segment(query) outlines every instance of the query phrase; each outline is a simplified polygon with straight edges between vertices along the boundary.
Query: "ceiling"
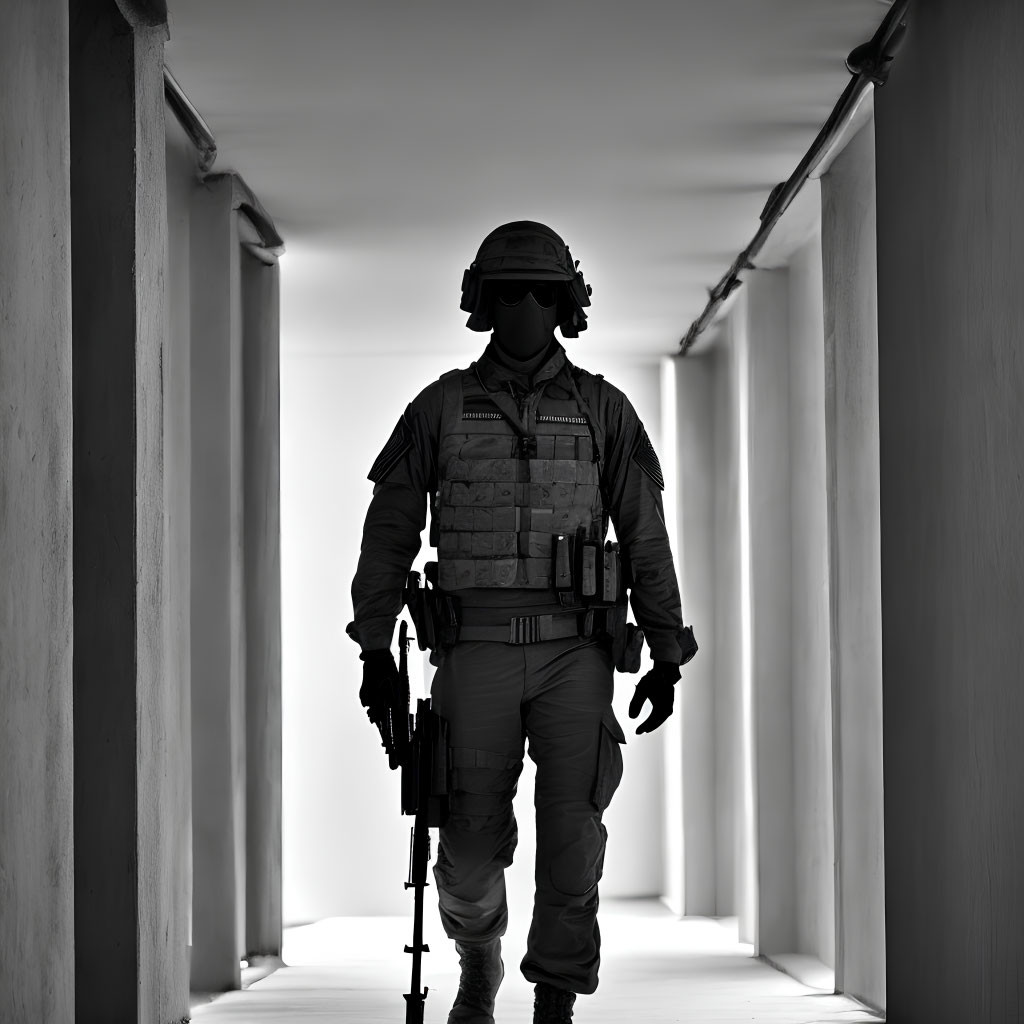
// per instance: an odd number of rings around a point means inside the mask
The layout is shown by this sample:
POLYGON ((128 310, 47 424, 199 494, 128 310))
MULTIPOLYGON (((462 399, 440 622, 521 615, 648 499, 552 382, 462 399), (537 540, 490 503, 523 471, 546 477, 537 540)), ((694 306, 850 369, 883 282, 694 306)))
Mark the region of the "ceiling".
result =
POLYGON ((754 232, 769 190, 791 173, 848 80, 843 61, 850 49, 869 38, 886 12, 881 0, 710 0, 705 3, 589 0, 503 4, 479 0, 341 2, 332 0, 171 0, 167 63, 214 132, 219 150, 215 170, 238 170, 263 202, 285 239, 282 348, 287 352, 394 353, 423 350, 476 352, 482 338, 467 331, 458 304, 462 273, 488 230, 510 219, 540 219, 562 234, 594 291, 588 330, 576 344, 649 356, 673 352, 713 285, 754 232))

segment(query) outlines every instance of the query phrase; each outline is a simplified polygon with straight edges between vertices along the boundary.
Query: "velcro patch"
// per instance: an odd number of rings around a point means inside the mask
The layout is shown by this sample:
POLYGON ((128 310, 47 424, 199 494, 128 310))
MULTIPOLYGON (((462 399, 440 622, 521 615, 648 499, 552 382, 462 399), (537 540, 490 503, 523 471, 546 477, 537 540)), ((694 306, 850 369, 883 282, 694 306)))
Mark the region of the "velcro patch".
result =
POLYGON ((660 490, 664 490, 664 479, 659 460, 645 429, 642 435, 634 449, 632 457, 642 470, 655 484, 660 490))
POLYGON ((398 422, 392 434, 371 468, 367 478, 375 484, 383 483, 413 445, 413 439, 403 417, 398 422))

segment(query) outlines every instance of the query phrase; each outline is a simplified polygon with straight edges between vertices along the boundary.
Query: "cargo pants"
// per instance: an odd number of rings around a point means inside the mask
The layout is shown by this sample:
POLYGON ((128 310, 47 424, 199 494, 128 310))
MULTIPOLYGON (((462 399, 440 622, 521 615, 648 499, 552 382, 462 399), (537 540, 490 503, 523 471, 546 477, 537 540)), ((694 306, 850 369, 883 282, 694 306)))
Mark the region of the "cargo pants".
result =
POLYGON ((545 982, 583 994, 593 993, 598 983, 600 936, 597 920, 599 883, 602 873, 607 834, 601 817, 621 779, 623 732, 612 711, 613 667, 606 642, 575 638, 520 645, 486 642, 462 642, 446 653, 432 681, 433 706, 448 722, 452 761, 451 814, 442 830, 434 872, 443 927, 450 938, 466 942, 485 942, 505 934, 508 918, 504 871, 512 862, 518 838, 512 803, 523 764, 524 740, 537 769, 535 797, 537 843, 533 918, 521 970, 529 982, 545 982))

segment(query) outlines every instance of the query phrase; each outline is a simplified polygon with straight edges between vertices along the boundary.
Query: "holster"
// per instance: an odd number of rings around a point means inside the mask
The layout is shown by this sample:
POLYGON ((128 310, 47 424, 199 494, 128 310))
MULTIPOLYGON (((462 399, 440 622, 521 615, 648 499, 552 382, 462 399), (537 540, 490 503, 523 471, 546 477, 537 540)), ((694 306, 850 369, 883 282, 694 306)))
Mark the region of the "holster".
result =
POLYGON ((408 575, 404 598, 415 628, 417 644, 420 650, 431 650, 431 664, 437 664, 435 658, 451 648, 458 639, 458 599, 440 591, 437 586, 437 562, 432 562, 425 565, 425 581, 422 587, 420 573, 412 570, 408 575))
POLYGON ((420 701, 417 708, 416 727, 411 740, 411 755, 402 766, 401 787, 402 814, 416 815, 421 797, 427 796, 426 823, 428 827, 444 826, 449 814, 450 776, 451 771, 447 721, 431 709, 429 701, 420 701))

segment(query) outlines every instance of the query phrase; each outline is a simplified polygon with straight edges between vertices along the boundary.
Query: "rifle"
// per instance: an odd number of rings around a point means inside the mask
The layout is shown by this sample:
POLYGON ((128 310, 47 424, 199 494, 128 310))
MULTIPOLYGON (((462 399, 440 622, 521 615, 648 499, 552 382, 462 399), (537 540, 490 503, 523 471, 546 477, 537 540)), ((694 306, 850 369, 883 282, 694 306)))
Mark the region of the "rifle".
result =
POLYGON ((429 946, 423 942, 423 901, 428 863, 431 857, 429 828, 442 826, 448 818, 449 767, 447 722, 431 710, 431 699, 418 699, 415 716, 409 712, 410 692, 408 669, 409 636, 407 623, 403 619, 399 629, 399 691, 404 697, 404 707, 392 706, 390 715, 392 746, 388 746, 389 760, 395 758, 401 766, 401 808, 403 814, 415 816, 411 831, 409 876, 404 888, 414 888, 414 912, 413 943, 404 947, 412 956, 411 991, 406 995, 406 1024, 423 1024, 427 987, 421 988, 422 952, 429 952, 429 946))

